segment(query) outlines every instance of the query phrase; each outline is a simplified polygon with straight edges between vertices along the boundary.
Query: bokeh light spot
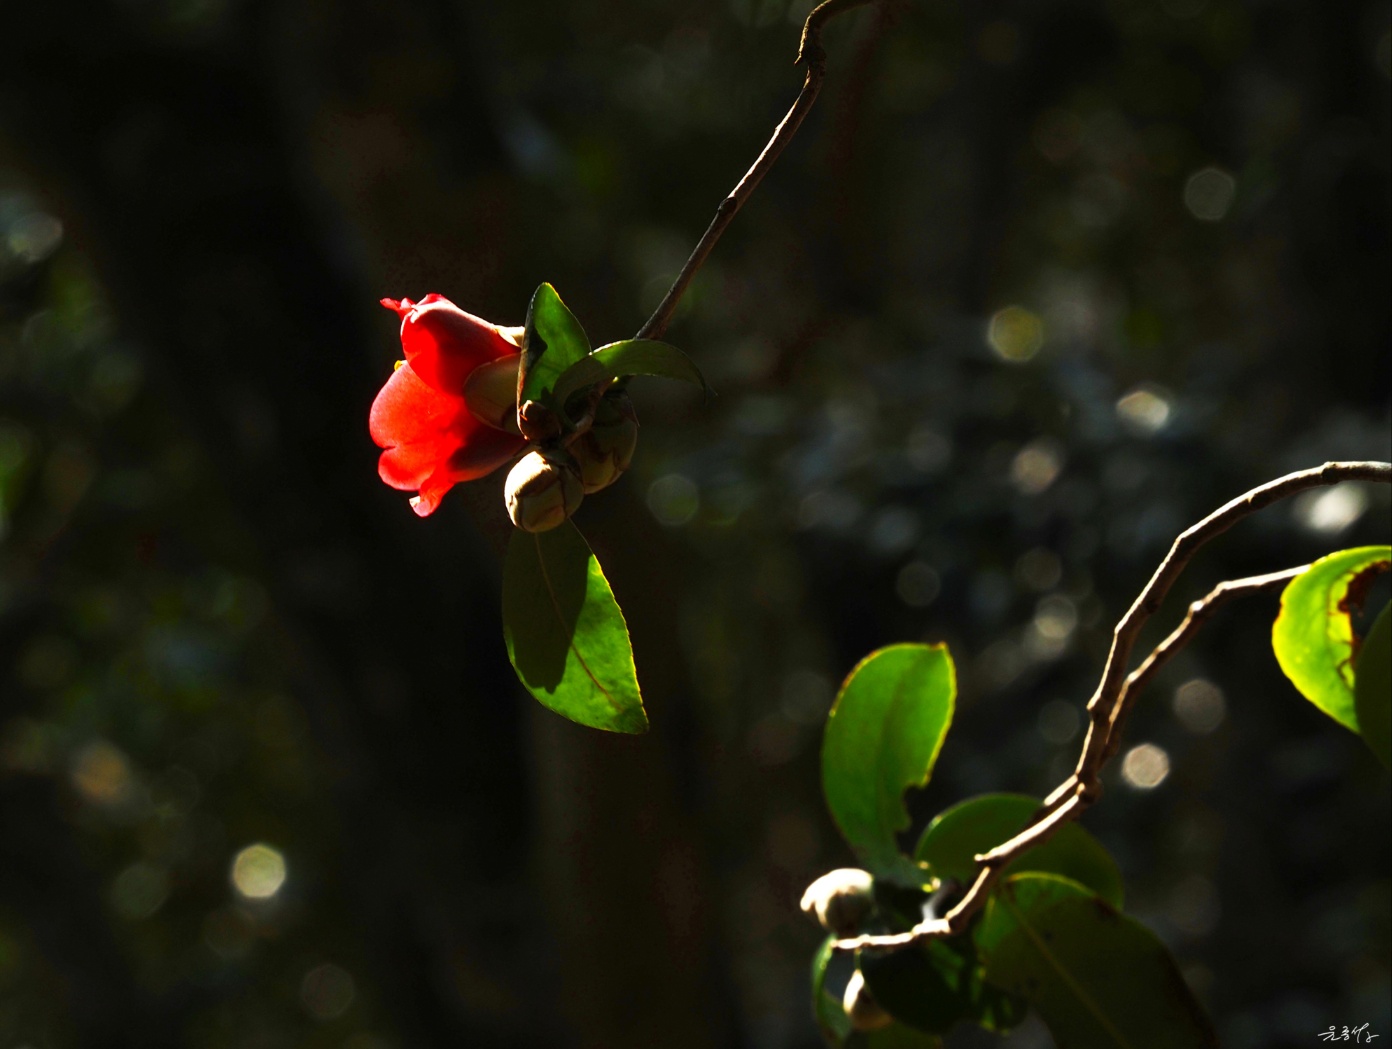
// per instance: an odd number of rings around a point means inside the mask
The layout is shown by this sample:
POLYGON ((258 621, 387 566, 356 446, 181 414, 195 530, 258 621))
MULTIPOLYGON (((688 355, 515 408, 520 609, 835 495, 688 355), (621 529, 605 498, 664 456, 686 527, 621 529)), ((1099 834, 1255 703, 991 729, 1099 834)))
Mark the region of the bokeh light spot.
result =
POLYGON ((211 912, 204 920, 202 929, 203 941, 208 948, 221 958, 228 960, 235 960, 244 956, 250 951, 255 939, 255 928, 251 917, 239 908, 225 907, 211 912))
POLYGON ((1011 466, 1011 479, 1017 490, 1026 495, 1037 495, 1049 488, 1059 476, 1064 464, 1064 454, 1060 443, 1049 438, 1041 438, 1029 443, 1016 454, 1011 466))
POLYGON ((301 1001, 307 1012, 317 1020, 328 1021, 341 1017, 351 1006, 356 995, 355 983, 351 974, 337 965, 326 963, 309 970, 303 978, 300 991, 301 1001))
POLYGON ((1299 526, 1306 531, 1323 536, 1336 536, 1347 530, 1362 517, 1368 506, 1368 496, 1365 487, 1358 482, 1344 482, 1328 488, 1304 492, 1295 500, 1292 511, 1299 526))
POLYGON ((1236 193, 1236 180, 1228 173, 1216 167, 1208 167, 1191 174, 1185 185, 1183 197, 1185 205, 1194 217, 1207 222, 1218 222, 1226 216, 1234 201, 1236 193))
POLYGON ((112 905, 122 917, 134 921, 149 917, 158 911, 168 897, 169 881, 167 873, 162 867, 142 861, 129 865, 117 876, 112 885, 111 896, 112 905))
POLYGON ((1149 743, 1144 743, 1131 748, 1123 759, 1122 776, 1127 785, 1138 790, 1149 790, 1158 787, 1168 777, 1170 770, 1170 761, 1167 752, 1159 746, 1149 743))
POLYGON ((1217 888, 1209 878, 1195 873, 1181 881, 1172 891, 1167 909, 1167 918, 1182 932, 1192 937, 1201 938, 1213 932, 1221 914, 1221 907, 1217 888))
POLYGON ((886 507, 877 514, 869 530, 868 544, 875 552, 886 555, 900 554, 912 547, 920 532, 920 524, 917 516, 913 511, 903 507, 886 507))
POLYGON ((1027 362, 1038 353, 1044 342, 1044 327, 1040 316, 1022 307, 1011 305, 996 312, 990 319, 987 335, 989 345, 1001 359, 1015 363, 1027 362))
POLYGON ((941 581, 937 572, 924 561, 914 560, 903 566, 897 575, 895 588, 897 596, 906 605, 913 608, 926 608, 937 598, 941 590, 941 581))
POLYGON ((952 443, 947 437, 932 428, 920 425, 910 433, 906 443, 905 455, 910 466, 921 473, 932 474, 939 472, 948 464, 952 456, 952 443))
POLYGON ((59 246, 63 237, 63 225, 56 217, 42 213, 31 213, 12 223, 5 244, 17 258, 27 263, 35 263, 49 257, 59 246))
POLYGON ((1118 399, 1115 407, 1118 418, 1125 428, 1140 436, 1151 436, 1163 430, 1171 418, 1172 411, 1171 400, 1166 392, 1151 386, 1140 386, 1128 392, 1118 399))
POLYGON ((130 799, 134 789, 131 770, 127 758, 117 747, 103 740, 97 740, 86 745, 75 754, 71 766, 71 777, 75 788, 86 801, 101 806, 118 806, 130 799))
POLYGON ((1216 685, 1206 679, 1195 678, 1179 686, 1173 697, 1173 711, 1180 722, 1187 730, 1197 735, 1210 733, 1217 729, 1225 718, 1226 708, 1224 695, 1216 685))
POLYGON ((284 858, 280 851, 263 843, 257 843, 240 850, 234 859, 231 871, 231 879, 234 887, 243 897, 253 900, 263 900, 272 898, 280 891, 287 877, 287 870, 284 858))
POLYGON ((1013 574, 1016 581, 1026 588, 1039 592, 1045 592, 1058 585, 1062 578, 1062 564, 1057 554, 1045 547, 1036 547, 1021 555, 1015 564, 1013 574))
POLYGON ((661 524, 671 527, 676 527, 687 524, 695 517, 700 505, 699 491, 695 483, 685 476, 676 473, 663 476, 654 481, 648 491, 647 501, 650 511, 661 524))
POLYGON ((1042 636, 1054 640, 1066 640, 1072 635, 1077 623, 1077 608, 1070 599, 1061 595, 1050 595, 1039 602, 1033 623, 1034 627, 1042 636))
POLYGON ((834 697, 833 685, 824 675, 810 669, 799 669, 790 672, 783 681, 780 709, 787 718, 795 723, 812 726, 821 726, 834 697))

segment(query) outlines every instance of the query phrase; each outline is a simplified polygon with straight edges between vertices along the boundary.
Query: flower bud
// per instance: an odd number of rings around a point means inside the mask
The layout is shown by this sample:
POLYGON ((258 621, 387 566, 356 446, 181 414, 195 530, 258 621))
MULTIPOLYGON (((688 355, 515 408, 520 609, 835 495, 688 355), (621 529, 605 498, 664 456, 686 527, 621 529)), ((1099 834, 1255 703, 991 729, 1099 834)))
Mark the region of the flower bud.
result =
POLYGON ((630 466, 636 447, 638 432, 638 422, 630 398, 620 390, 604 395, 597 404, 593 425, 570 446, 578 463, 584 491, 588 494, 604 488, 616 481, 630 466))
POLYGON ((856 935, 873 908, 873 878, 867 871, 851 868, 844 868, 832 871, 820 877, 807 888, 801 900, 801 910, 816 918, 822 926, 840 938, 856 935))
POLYGON ((531 532, 543 532, 557 527, 575 512, 583 498, 582 486, 573 461, 567 453, 558 449, 538 449, 527 453, 511 470, 505 483, 505 500, 510 517, 516 527, 531 532))
POLYGON ((514 434, 519 433, 516 408, 516 395, 519 356, 512 355, 476 367, 464 382, 464 397, 471 414, 488 425, 514 434))
POLYGON ((541 401, 527 400, 517 407, 517 425, 520 433, 530 441, 538 443, 550 442, 562 433, 561 421, 554 412, 541 401))
POLYGON ((843 1000, 843 1007, 854 1030, 871 1031, 885 1028, 892 1023, 893 1019, 873 997, 866 985, 861 971, 857 969, 852 975, 847 985, 843 1000))

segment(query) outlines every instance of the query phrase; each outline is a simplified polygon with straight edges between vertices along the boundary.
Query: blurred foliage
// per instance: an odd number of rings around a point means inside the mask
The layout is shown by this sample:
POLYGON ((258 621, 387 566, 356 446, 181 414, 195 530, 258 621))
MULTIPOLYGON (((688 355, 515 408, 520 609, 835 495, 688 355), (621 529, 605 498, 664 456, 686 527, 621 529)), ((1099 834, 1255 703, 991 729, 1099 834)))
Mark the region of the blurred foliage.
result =
MULTIPOLYGON (((1178 530, 1233 495, 1291 468, 1389 454, 1389 6, 1234 0, 889 5, 832 24, 828 83, 817 109, 702 271, 667 337, 690 354, 719 396, 635 382, 642 436, 631 473, 577 515, 626 611, 654 731, 640 740, 596 740, 533 705, 511 678, 498 625, 497 561, 483 539, 501 498, 485 481, 421 522, 375 476, 365 410, 396 356, 394 325, 375 299, 440 291, 478 315, 518 324, 535 285, 551 280, 598 343, 634 333, 797 90, 791 60, 804 6, 749 0, 679 10, 627 0, 463 5, 436 0, 29 0, 0 13, 0 620, 0 1044, 49 1047, 816 1046, 805 964, 820 935, 796 910, 807 881, 848 861, 818 795, 817 738, 836 683, 869 650, 901 641, 949 642, 959 664, 959 709, 930 786, 911 800, 910 843, 934 812, 983 791, 1046 792, 1068 769, 1111 629, 1178 530)), ((1232 1048, 1307 1045, 1332 1023, 1387 1031, 1392 868, 1387 777, 1363 744, 1299 698, 1270 658, 1271 601, 1227 609, 1144 696, 1089 828, 1121 863, 1131 912, 1162 937, 1232 1048)), ((1310 494, 1246 523, 1196 560, 1154 633, 1219 579, 1282 568, 1387 537, 1388 492, 1355 484, 1310 494)), ((1044 1045, 1029 1023, 1000 1045, 1044 1045)))

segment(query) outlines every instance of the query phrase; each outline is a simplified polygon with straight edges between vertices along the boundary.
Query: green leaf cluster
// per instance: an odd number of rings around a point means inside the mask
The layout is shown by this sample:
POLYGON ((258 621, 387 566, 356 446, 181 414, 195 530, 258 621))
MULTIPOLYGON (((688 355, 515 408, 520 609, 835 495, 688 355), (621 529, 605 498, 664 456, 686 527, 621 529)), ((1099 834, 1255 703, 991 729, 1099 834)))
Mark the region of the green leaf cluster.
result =
POLYGON ((623 340, 593 349, 583 328, 549 282, 538 286, 530 302, 525 325, 518 384, 518 406, 532 400, 548 407, 567 428, 576 421, 566 408, 576 394, 613 383, 627 376, 638 375, 672 378, 707 388, 703 376, 689 358, 674 346, 655 340, 623 340))
MULTIPOLYGON (((575 526, 568 520, 561 527, 543 533, 513 532, 505 560, 503 580, 503 623, 508 655, 524 687, 544 705, 576 723, 608 731, 639 734, 648 728, 636 675, 626 622, 597 558, 575 526)), ((673 346, 652 340, 625 340, 592 350, 584 329, 548 282, 535 291, 528 309, 518 380, 517 405, 535 401, 550 410, 566 432, 575 429, 578 419, 568 408, 583 394, 596 391, 629 375, 667 376, 706 387, 693 362, 673 346)))
MULTIPOLYGON (((966 933, 891 952, 857 952, 855 962, 871 995, 894 1023, 876 1031, 855 1031, 842 1003, 826 990, 835 939, 828 939, 813 961, 814 1013, 830 1045, 938 1045, 939 1038, 964 1022, 997 1032, 1009 1031, 1034 1008, 1062 1047, 1216 1046, 1213 1028, 1160 941, 1147 928, 1122 913, 1123 885, 1117 865, 1100 843, 1081 827, 1072 823, 1011 863, 966 933)), ((904 792, 927 784, 952 718, 956 689, 952 658, 943 645, 905 644, 880 649, 861 662, 844 681, 828 719, 822 750, 823 787, 833 819, 875 881, 875 904, 863 932, 900 932, 945 910, 977 875, 975 858, 1024 829, 1039 810, 1039 801, 1019 794, 993 794, 965 800, 933 818, 909 856, 899 848, 899 836, 910 827, 904 792)))

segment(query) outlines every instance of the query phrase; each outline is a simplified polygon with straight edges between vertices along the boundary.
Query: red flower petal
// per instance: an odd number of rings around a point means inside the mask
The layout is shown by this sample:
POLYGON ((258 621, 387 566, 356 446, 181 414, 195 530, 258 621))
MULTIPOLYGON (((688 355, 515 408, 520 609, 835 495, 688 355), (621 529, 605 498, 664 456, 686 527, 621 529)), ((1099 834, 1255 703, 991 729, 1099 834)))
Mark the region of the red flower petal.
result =
POLYGON ((412 510, 420 517, 427 517, 437 509, 443 497, 453 485, 454 482, 446 478, 442 480, 431 478, 421 489, 417 497, 411 501, 412 510))
POLYGON ((419 301, 383 299, 381 303, 402 316, 401 339, 406 359, 424 382, 442 392, 456 395, 462 391, 465 379, 479 365, 519 352, 516 346, 502 336, 496 326, 464 311, 442 296, 432 292, 419 301))
POLYGON ((434 511, 447 490, 456 483, 481 477, 493 471, 522 449, 525 442, 519 437, 484 425, 469 412, 463 397, 440 392, 424 383, 410 364, 401 364, 378 394, 370 411, 369 428, 374 441, 385 449, 379 459, 379 474, 385 483, 402 490, 419 490, 419 499, 413 504, 416 514, 426 516, 434 511))
POLYGON ((451 455, 448 465, 455 482, 473 480, 487 475, 500 467, 522 450, 526 443, 524 438, 484 425, 472 434, 467 442, 451 455))
POLYGON ((384 448, 432 440, 445 433, 456 434, 459 442, 472 430, 482 426, 469 412, 463 396, 446 394, 431 387, 421 380, 410 364, 401 364, 377 395, 370 410, 369 427, 371 436, 378 445, 384 448))
POLYGON ((417 490, 433 475, 442 463, 446 463, 458 448, 457 441, 451 436, 447 435, 438 440, 399 445, 386 449, 379 458, 379 475, 384 482, 397 489, 410 491, 417 490))

